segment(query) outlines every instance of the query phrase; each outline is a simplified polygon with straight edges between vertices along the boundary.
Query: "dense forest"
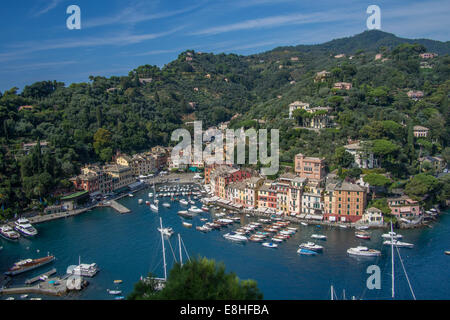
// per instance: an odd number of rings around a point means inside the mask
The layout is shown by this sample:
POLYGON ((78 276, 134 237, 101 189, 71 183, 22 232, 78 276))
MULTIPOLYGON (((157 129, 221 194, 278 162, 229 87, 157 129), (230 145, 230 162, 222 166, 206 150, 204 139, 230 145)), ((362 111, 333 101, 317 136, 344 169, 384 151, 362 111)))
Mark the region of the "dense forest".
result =
POLYGON ((68 179, 76 174, 85 162, 108 162, 116 151, 132 154, 146 150, 155 145, 169 145, 172 131, 195 119, 203 121, 203 128, 232 119, 230 127, 280 128, 280 160, 288 165, 292 164, 294 155, 300 152, 308 155, 325 157, 330 171, 336 169, 341 177, 358 177, 363 171, 351 167, 350 155, 341 148, 351 139, 369 141, 371 150, 381 159, 383 169, 365 173, 390 173, 389 188, 404 188, 413 195, 433 194, 433 200, 442 201, 450 197, 450 182, 447 176, 437 177, 432 168, 419 166, 417 159, 425 155, 439 155, 450 163, 450 122, 448 102, 448 91, 450 83, 450 42, 402 39, 380 31, 368 31, 353 37, 335 40, 319 45, 310 46, 280 47, 268 52, 247 56, 195 52, 190 50, 181 53, 177 59, 160 68, 149 65, 140 66, 125 76, 110 77, 90 76, 88 82, 67 85, 54 81, 43 81, 26 86, 21 92, 15 87, 0 94, 0 215, 7 217, 26 209, 41 207, 57 199, 58 194, 72 187, 68 179), (319 132, 298 128, 300 115, 288 120, 289 104, 297 100, 307 102, 314 106, 330 106, 336 126, 319 132), (413 137, 412 129, 415 124, 430 128, 430 137, 418 139, 413 137), (426 60, 428 68, 421 68, 423 61, 418 54, 435 51, 440 56, 426 60), (353 88, 347 91, 333 89, 333 83, 342 81, 353 83, 353 88), (407 90, 422 90, 425 96, 416 102, 406 95, 407 90), (314 82, 315 73, 328 70, 332 74, 325 82, 314 82), (25 151, 23 143, 38 142, 35 148, 25 151), (374 60, 375 55, 381 53, 383 59, 374 60), (342 58, 333 57, 343 53, 347 55, 342 58))

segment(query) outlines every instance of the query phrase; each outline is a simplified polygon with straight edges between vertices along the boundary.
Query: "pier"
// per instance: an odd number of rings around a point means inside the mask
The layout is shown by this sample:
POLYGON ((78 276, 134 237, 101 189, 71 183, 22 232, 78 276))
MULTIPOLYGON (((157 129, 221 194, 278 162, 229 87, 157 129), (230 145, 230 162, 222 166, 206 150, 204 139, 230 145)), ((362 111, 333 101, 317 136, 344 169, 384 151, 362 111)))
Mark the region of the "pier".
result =
POLYGON ((25 282, 25 284, 29 285, 40 280, 44 277, 48 277, 56 273, 56 269, 54 268, 47 272, 30 279, 27 279, 25 282))
POLYGON ((11 294, 40 294, 56 296, 61 296, 67 293, 66 280, 59 278, 55 277, 42 282, 32 286, 22 286, 6 288, 0 289, 0 294, 6 295, 11 294))
POLYGON ((108 206, 112 208, 118 212, 122 214, 129 213, 132 211, 130 210, 116 201, 115 200, 111 200, 106 202, 105 202, 100 206, 108 206))

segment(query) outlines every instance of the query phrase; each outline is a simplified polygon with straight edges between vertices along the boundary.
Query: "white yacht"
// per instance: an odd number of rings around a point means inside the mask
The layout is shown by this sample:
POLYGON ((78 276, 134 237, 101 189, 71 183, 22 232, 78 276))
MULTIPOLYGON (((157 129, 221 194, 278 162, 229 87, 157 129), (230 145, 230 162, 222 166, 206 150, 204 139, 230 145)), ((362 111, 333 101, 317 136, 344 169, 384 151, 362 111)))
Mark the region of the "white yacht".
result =
POLYGON ((391 232, 384 234, 382 234, 382 237, 385 238, 392 239, 390 238, 397 239, 402 239, 403 236, 401 234, 397 234, 397 233, 391 231, 391 232))
POLYGON ((37 235, 37 230, 30 224, 29 220, 25 218, 21 218, 15 222, 15 229, 21 233, 25 236, 33 236, 37 235))
POLYGON ((162 234, 167 236, 169 237, 173 235, 174 233, 173 229, 170 227, 166 227, 168 228, 158 228, 158 231, 161 232, 162 232, 162 234))
POLYGON ((161 205, 165 206, 163 207, 170 208, 170 204, 166 202, 161 205))
POLYGON ((184 199, 180 199, 180 201, 179 201, 181 205, 183 205, 187 206, 189 204, 188 201, 187 201, 184 199))
POLYGON ((383 242, 384 245, 393 245, 397 247, 401 247, 412 248, 414 247, 414 244, 409 243, 405 242, 402 242, 398 240, 394 239, 390 239, 383 242))
POLYGON ((75 275, 89 277, 94 277, 99 270, 99 269, 96 263, 91 263, 93 264, 87 264, 71 265, 67 268, 66 273, 71 275, 75 275))
POLYGON ((151 205, 150 203, 150 209, 155 212, 158 212, 159 210, 159 208, 157 204, 152 203, 151 205))
POLYGON ((248 241, 248 238, 246 236, 239 234, 238 234, 234 232, 229 232, 231 233, 226 233, 223 237, 229 240, 240 242, 244 242, 248 241))
POLYGON ((139 199, 138 202, 140 204, 144 203, 143 202, 143 199, 139 199))
POLYGON ((307 242, 299 245, 299 249, 300 248, 306 249, 318 252, 323 250, 323 246, 318 245, 312 242, 307 242))
POLYGON ((368 249, 367 247, 361 246, 359 246, 355 248, 349 248, 347 251, 347 253, 351 255, 362 256, 372 257, 373 256, 380 256, 381 254, 381 252, 377 250, 373 249, 368 249))
POLYGON ((7 240, 13 241, 17 241, 20 237, 19 233, 18 233, 11 228, 11 227, 7 225, 2 225, 4 226, 0 227, 0 236, 7 240))
POLYGON ((200 213, 204 211, 199 208, 195 206, 191 206, 188 210, 189 212, 194 213, 200 213))
POLYGON ((328 238, 324 235, 316 234, 312 234, 314 235, 311 235, 311 238, 322 240, 326 240, 328 238))

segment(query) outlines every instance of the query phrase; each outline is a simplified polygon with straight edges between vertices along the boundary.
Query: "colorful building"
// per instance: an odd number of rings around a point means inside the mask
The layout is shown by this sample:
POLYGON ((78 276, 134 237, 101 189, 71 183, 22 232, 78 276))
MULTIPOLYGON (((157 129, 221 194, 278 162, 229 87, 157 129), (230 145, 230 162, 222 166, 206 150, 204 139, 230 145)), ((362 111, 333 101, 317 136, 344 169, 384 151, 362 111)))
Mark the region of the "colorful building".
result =
POLYGON ((364 212, 367 199, 367 192, 365 188, 358 185, 344 181, 335 184, 331 183, 327 185, 324 195, 324 217, 329 221, 356 222, 361 219, 364 212))
POLYGON ((325 159, 323 158, 310 157, 306 157, 302 154, 297 154, 295 157, 295 173, 302 178, 307 178, 309 181, 318 183, 324 178, 326 173, 325 170, 325 159))

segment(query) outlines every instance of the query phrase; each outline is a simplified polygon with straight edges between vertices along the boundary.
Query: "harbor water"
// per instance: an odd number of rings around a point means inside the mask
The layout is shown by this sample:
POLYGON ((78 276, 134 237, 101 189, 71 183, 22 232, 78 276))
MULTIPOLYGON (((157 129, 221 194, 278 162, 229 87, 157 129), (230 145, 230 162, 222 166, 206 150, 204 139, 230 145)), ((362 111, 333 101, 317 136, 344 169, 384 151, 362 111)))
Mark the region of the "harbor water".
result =
MULTIPOLYGON (((40 296, 44 299, 115 299, 106 290, 121 290, 125 296, 132 291, 134 283, 150 272, 159 277, 163 276, 162 248, 160 234, 157 230, 161 216, 165 227, 172 227, 175 233, 165 245, 169 271, 175 259, 179 259, 177 234, 180 233, 190 257, 202 256, 224 262, 227 270, 236 273, 240 279, 255 279, 266 299, 330 299, 330 286, 333 285, 338 299, 342 299, 344 291, 347 299, 391 299, 391 248, 383 245, 381 235, 388 230, 370 230, 372 240, 362 240, 355 238, 355 230, 332 227, 311 225, 307 226, 298 225, 298 232, 290 239, 280 244, 276 249, 264 247, 259 243, 236 244, 223 238, 223 234, 239 227, 237 223, 217 231, 206 233, 198 232, 194 227, 205 224, 199 218, 211 218, 211 213, 202 213, 188 221, 176 214, 186 208, 168 198, 160 198, 159 213, 153 213, 145 203, 151 190, 145 190, 117 201, 132 211, 127 214, 120 214, 110 208, 98 208, 81 215, 35 225, 39 233, 37 237, 29 239, 23 237, 16 243, 1 239, 0 269, 3 273, 16 261, 27 258, 39 258, 49 253, 56 256, 56 261, 49 265, 14 277, 12 285, 23 284, 25 280, 56 267, 58 275, 64 275, 67 267, 77 263, 80 255, 82 263, 97 263, 101 271, 90 281, 89 287, 80 292, 75 292, 63 297, 40 296), (326 241, 313 240, 324 247, 323 253, 313 256, 302 256, 296 253, 299 244, 310 240, 313 233, 323 234, 328 237, 326 241), (357 258, 347 255, 347 249, 360 245, 380 250, 383 256, 372 258, 357 258), (381 289, 368 289, 366 283, 369 275, 366 268, 375 264, 381 269, 381 289), (181 224, 185 221, 192 222, 193 228, 187 228, 181 224), (171 208, 162 207, 162 202, 170 202, 171 208), (122 284, 113 284, 114 280, 123 280, 122 284), (138 199, 143 199, 145 204, 138 204, 138 199)), ((444 254, 444 250, 450 250, 450 217, 447 210, 431 228, 401 230, 403 241, 415 244, 413 249, 399 248, 401 257, 417 299, 448 299, 450 290, 450 257, 444 254)), ((399 258, 395 253, 395 293, 397 299, 413 299, 399 258)), ((241 224, 248 223, 250 218, 242 215, 241 224)), ((196 206, 201 207, 201 203, 196 200, 196 206)), ((187 259, 183 248, 183 260, 187 259)))

